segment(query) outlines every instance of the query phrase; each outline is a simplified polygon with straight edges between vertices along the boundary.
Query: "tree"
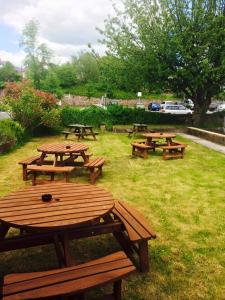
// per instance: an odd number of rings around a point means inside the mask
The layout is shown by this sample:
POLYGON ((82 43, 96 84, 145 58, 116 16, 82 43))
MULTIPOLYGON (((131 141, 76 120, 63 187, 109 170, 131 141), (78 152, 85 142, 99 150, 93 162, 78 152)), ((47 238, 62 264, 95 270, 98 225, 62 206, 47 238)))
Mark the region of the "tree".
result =
POLYGON ((0 82, 4 83, 5 82, 9 81, 10 82, 18 81, 21 77, 20 75, 15 68, 10 62, 6 62, 0 69, 0 82))
POLYGON ((51 52, 44 43, 39 44, 37 40, 38 30, 38 24, 35 20, 31 20, 24 27, 22 36, 21 45, 26 53, 25 62, 27 77, 33 81, 35 88, 40 88, 40 84, 41 80, 45 77, 47 68, 48 68, 51 57, 51 52))
POLYGON ((60 87, 60 83, 59 79, 57 75, 54 71, 50 69, 47 73, 45 77, 41 82, 41 84, 40 86, 43 91, 51 93, 55 95, 59 98, 61 98, 63 94, 63 92, 61 88, 60 87))
POLYGON ((76 66, 70 63, 67 63, 59 66, 55 66, 54 69, 59 79, 59 83, 62 88, 66 88, 75 86, 77 82, 77 79, 76 66))
POLYGON ((99 70, 97 60, 95 56, 91 53, 87 52, 81 52, 78 57, 72 57, 73 63, 76 67, 77 73, 77 77, 80 82, 85 83, 89 81, 97 82, 99 78, 99 70))
POLYGON ((211 101, 212 97, 217 95, 221 90, 225 83, 225 5, 224 1, 216 0, 163 0, 159 1, 151 0, 121 0, 125 6, 122 11, 116 10, 117 16, 106 21, 105 29, 101 32, 104 36, 103 43, 107 45, 109 53, 125 62, 129 62, 140 65, 139 66, 144 85, 151 82, 162 83, 164 88, 169 88, 175 92, 182 92, 187 97, 192 99, 195 105, 194 110, 194 124, 198 125, 202 123, 204 119, 205 113, 211 101))

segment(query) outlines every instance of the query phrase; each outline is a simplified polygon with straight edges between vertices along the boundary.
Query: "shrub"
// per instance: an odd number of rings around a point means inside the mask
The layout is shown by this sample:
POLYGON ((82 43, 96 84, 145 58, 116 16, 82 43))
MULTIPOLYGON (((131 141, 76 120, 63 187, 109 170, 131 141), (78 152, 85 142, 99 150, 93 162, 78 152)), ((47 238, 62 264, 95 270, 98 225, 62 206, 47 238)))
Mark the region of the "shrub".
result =
POLYGON ((57 100, 52 94, 37 90, 36 90, 30 86, 29 82, 24 82, 17 84, 8 84, 5 92, 4 103, 8 104, 11 108, 12 114, 14 119, 20 123, 29 133, 38 132, 38 127, 42 128, 46 126, 47 128, 58 129, 60 125, 60 119, 59 114, 56 113, 56 108, 57 100))
POLYGON ((64 126, 66 126, 71 123, 79 123, 92 125, 96 127, 98 127, 103 123, 109 126, 112 124, 110 113, 108 111, 98 107, 92 106, 81 110, 73 107, 67 106, 61 110, 61 120, 64 126))
POLYGON ((16 122, 9 119, 5 120, 0 121, 0 143, 1 145, 9 142, 13 144, 15 144, 19 145, 23 144, 26 139, 26 137, 24 131, 24 130, 19 123, 16 122))
POLYGON ((76 123, 89 124, 95 126, 99 126, 104 123, 109 127, 112 125, 125 125, 135 123, 160 124, 182 124, 188 120, 187 116, 178 115, 174 115, 161 113, 157 113, 145 111, 141 109, 134 109, 117 105, 110 105, 107 110, 98 107, 92 106, 88 108, 83 109, 79 109, 69 106, 63 108, 61 112, 61 119, 64 126, 66 126, 71 123, 76 123))

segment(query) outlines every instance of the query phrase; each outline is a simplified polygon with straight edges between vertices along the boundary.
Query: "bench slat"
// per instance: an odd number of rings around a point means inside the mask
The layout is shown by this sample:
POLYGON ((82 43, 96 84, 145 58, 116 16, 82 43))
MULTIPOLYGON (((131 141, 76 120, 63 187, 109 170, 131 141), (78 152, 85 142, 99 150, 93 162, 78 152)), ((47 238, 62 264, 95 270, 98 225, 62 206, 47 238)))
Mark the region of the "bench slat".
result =
POLYGON ((48 297, 78 293, 82 292, 92 287, 96 287, 103 284, 113 282, 136 270, 131 262, 122 251, 108 256, 78 266, 45 272, 41 272, 25 274, 14 274, 6 276, 4 280, 3 295, 4 295, 3 299, 7 300, 20 299, 35 299, 43 297, 48 297))
POLYGON ((144 216, 135 209, 128 205, 128 204, 121 201, 117 201, 113 210, 113 211, 124 223, 124 225, 127 230, 129 237, 131 241, 138 241, 142 239, 148 240, 149 239, 154 238, 157 236, 156 235, 149 225, 144 216))
POLYGON ((72 172, 75 168, 76 167, 69 166, 65 166, 61 167, 45 165, 40 166, 36 165, 30 165, 32 166, 28 166, 27 169, 31 171, 39 171, 54 172, 58 173, 65 172, 72 172))
POLYGON ((31 164, 37 160, 40 159, 40 155, 36 155, 38 156, 33 156, 20 161, 19 164, 25 164, 26 165, 31 164))
POLYGON ((147 145, 142 143, 134 142, 135 143, 131 143, 131 145, 137 148, 148 149, 152 148, 151 147, 147 145))
POLYGON ((105 159, 100 157, 101 158, 96 158, 93 160, 85 164, 84 166, 89 168, 92 167, 98 167, 103 165, 105 161, 105 159))

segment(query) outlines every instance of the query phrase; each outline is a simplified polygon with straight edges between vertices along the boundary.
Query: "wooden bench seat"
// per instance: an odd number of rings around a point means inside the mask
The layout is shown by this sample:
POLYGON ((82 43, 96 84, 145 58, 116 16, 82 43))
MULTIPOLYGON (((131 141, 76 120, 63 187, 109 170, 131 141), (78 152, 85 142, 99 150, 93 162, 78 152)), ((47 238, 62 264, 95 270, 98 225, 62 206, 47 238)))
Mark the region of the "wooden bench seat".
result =
POLYGON ((84 293, 91 289, 110 283, 114 284, 113 294, 108 295, 109 299, 114 299, 118 300, 121 299, 121 282, 122 278, 135 271, 135 268, 132 263, 127 257, 124 252, 120 251, 110 255, 79 265, 71 267, 53 270, 49 271, 20 274, 12 274, 4 276, 3 291, 3 300, 16 300, 39 299, 47 299, 58 296, 67 296, 78 295, 84 299, 84 293))
POLYGON ((135 251, 139 255, 139 260, 140 268, 142 272, 146 272, 149 270, 148 247, 148 240, 157 238, 154 231, 146 220, 146 218, 139 212, 137 210, 126 203, 120 200, 116 201, 112 212, 115 217, 122 221, 123 225, 124 224, 126 235, 122 233, 114 234, 118 240, 124 247, 125 252, 129 255, 135 251))
POLYGON ((95 159, 85 164, 84 167, 86 167, 90 172, 90 180, 93 185, 95 183, 98 176, 102 175, 102 168, 105 162, 105 159, 101 157, 97 158, 95 158, 95 159))
POLYGON ((60 132, 65 135, 65 139, 67 139, 69 134, 73 133, 70 131, 63 130, 65 131, 60 132))
POLYGON ((75 168, 76 167, 68 166, 60 166, 40 165, 42 166, 34 165, 30 165, 26 168, 31 172, 32 176, 32 184, 35 185, 36 185, 36 179, 37 175, 39 172, 44 173, 50 173, 51 175, 51 182, 52 180, 53 182, 55 173, 63 173, 65 177, 66 182, 70 181, 69 180, 68 174, 72 172, 75 168))
POLYGON ((176 158, 183 158, 185 150, 185 149, 187 146, 188 145, 178 142, 174 142, 170 145, 164 146, 159 147, 163 150, 163 159, 176 158))
POLYGON ((141 157, 145 159, 148 157, 148 150, 151 149, 152 149, 152 147, 145 144, 146 143, 138 142, 133 142, 131 143, 132 147, 132 154, 133 156, 137 156, 141 157))
POLYGON ((25 159, 20 161, 19 164, 21 164, 23 169, 23 179, 24 181, 28 180, 28 176, 30 172, 28 172, 27 167, 29 165, 34 164, 40 159, 40 155, 35 156, 29 157, 25 159))

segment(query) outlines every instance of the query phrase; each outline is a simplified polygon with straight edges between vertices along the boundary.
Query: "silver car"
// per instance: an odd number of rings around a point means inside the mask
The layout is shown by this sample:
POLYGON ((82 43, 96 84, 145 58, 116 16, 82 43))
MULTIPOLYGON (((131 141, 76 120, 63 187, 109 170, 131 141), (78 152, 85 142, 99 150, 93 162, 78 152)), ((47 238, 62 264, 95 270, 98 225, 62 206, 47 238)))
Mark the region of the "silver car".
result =
POLYGON ((166 113, 175 114, 183 115, 192 114, 192 110, 185 107, 186 106, 180 105, 165 104, 163 108, 160 112, 166 113))

